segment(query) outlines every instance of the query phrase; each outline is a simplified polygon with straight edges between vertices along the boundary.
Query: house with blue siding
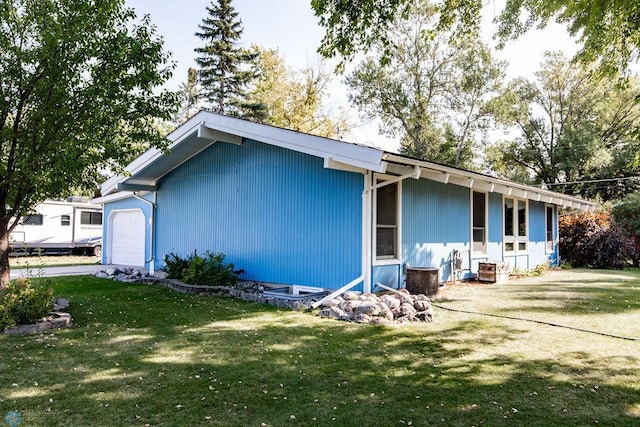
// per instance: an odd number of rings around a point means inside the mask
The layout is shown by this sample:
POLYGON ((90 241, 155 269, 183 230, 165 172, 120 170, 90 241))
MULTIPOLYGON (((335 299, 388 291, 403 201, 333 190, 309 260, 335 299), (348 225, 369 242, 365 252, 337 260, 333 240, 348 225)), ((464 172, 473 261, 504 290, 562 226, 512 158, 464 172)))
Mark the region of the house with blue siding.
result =
POLYGON ((560 258, 558 251, 558 215, 560 208, 589 209, 593 204, 582 199, 481 174, 413 158, 367 146, 319 137, 212 113, 203 110, 168 135, 169 150, 151 149, 127 166, 127 173, 110 179, 101 185, 102 196, 93 201, 104 205, 103 263, 147 267, 151 272, 163 266, 166 255, 210 251, 224 253, 227 261, 244 270, 243 279, 313 290, 375 290, 377 286, 402 288, 408 268, 423 267, 436 268, 439 282, 475 277, 482 262, 502 262, 524 270, 545 263, 556 264, 560 258))

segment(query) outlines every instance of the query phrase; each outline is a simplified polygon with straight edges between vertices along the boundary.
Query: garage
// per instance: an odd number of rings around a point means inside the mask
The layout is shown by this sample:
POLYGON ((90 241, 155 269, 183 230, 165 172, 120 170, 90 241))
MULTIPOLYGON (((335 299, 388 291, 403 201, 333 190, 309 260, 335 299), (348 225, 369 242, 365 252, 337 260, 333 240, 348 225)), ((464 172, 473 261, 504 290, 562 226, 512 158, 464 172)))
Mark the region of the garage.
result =
POLYGON ((143 212, 138 209, 128 210, 112 211, 109 217, 109 223, 110 240, 109 251, 107 262, 113 264, 131 266, 139 266, 144 267, 145 263, 145 218, 143 212))

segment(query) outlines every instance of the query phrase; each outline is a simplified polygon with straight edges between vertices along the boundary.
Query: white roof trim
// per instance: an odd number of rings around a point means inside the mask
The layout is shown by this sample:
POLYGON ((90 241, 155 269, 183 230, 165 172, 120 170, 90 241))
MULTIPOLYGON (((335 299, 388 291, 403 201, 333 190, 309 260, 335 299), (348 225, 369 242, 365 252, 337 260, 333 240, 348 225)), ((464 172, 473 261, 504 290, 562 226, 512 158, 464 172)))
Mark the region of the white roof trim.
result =
MULTIPOLYGON (((382 161, 383 151, 375 148, 353 144, 248 121, 205 111, 201 111, 171 133, 166 137, 170 142, 167 152, 152 148, 137 158, 126 167, 124 176, 116 176, 104 182, 101 187, 102 194, 106 195, 116 191, 117 184, 129 180, 151 186, 164 175, 201 151, 193 152, 190 157, 180 157, 174 162, 166 162, 162 170, 155 174, 152 180, 136 180, 136 174, 140 173, 161 159, 166 161, 166 157, 184 141, 195 135, 202 141, 210 140, 212 145, 217 140, 241 145, 243 138, 253 140, 322 158, 327 166, 341 164, 347 169, 352 167, 356 170, 370 170, 384 173, 387 163, 382 161)), ((202 150, 210 145, 203 144, 202 150)))
POLYGON ((90 203, 97 204, 104 204, 122 200, 133 197, 133 194, 130 192, 117 192, 108 195, 92 199, 90 203))
POLYGON ((383 160, 408 166, 418 166, 421 170, 421 177, 446 184, 450 183, 472 189, 483 191, 494 192, 505 195, 536 201, 544 200, 548 203, 585 210, 594 207, 595 203, 577 197, 566 195, 548 190, 517 183, 473 172, 442 165, 389 153, 385 153, 383 160))

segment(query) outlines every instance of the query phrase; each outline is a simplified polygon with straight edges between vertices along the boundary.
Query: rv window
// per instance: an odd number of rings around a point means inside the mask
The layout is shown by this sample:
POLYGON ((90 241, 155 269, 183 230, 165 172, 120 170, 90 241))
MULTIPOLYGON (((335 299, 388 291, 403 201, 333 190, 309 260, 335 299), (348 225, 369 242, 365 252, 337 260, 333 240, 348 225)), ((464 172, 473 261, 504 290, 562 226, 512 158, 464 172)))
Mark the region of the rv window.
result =
POLYGON ((70 224, 70 216, 68 215, 62 215, 61 218, 61 226, 69 226, 70 224))
POLYGON ((81 221, 80 221, 82 225, 101 225, 102 223, 102 213, 100 212, 96 212, 82 211, 81 214, 81 221))
POLYGON ((22 217, 21 222, 24 225, 43 225, 43 216, 40 214, 31 214, 26 216, 22 217))

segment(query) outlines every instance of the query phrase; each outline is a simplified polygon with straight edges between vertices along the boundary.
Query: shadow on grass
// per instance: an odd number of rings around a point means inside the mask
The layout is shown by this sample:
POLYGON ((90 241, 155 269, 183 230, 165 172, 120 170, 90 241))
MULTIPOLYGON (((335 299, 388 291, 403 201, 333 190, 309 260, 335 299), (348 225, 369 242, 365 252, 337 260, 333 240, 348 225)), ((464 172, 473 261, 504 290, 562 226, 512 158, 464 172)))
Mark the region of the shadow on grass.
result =
POLYGON ((551 313, 597 315, 618 314, 640 309, 640 277, 635 271, 570 270, 560 275, 552 273, 538 278, 519 280, 490 287, 479 288, 474 296, 464 295, 460 297, 449 295, 441 299, 437 302, 462 304, 466 302, 477 303, 477 298, 488 298, 503 297, 509 300, 509 304, 496 310, 497 313, 506 314, 510 312, 527 313, 551 313))
POLYGON ((580 425, 598 423, 606 425, 639 425, 640 399, 638 392, 638 360, 636 354, 609 361, 598 360, 587 351, 568 354, 562 361, 546 359, 543 354, 527 355, 517 351, 493 357, 492 348, 518 343, 526 331, 493 327, 482 321, 461 321, 452 326, 436 329, 434 325, 366 326, 320 319, 305 313, 289 312, 226 298, 186 296, 155 287, 122 284, 89 278, 67 278, 55 284, 56 293, 71 298, 75 328, 32 337, 0 337, 0 378, 0 414, 19 409, 27 425, 283 425, 287 424, 386 425, 398 424, 429 425, 580 425))

